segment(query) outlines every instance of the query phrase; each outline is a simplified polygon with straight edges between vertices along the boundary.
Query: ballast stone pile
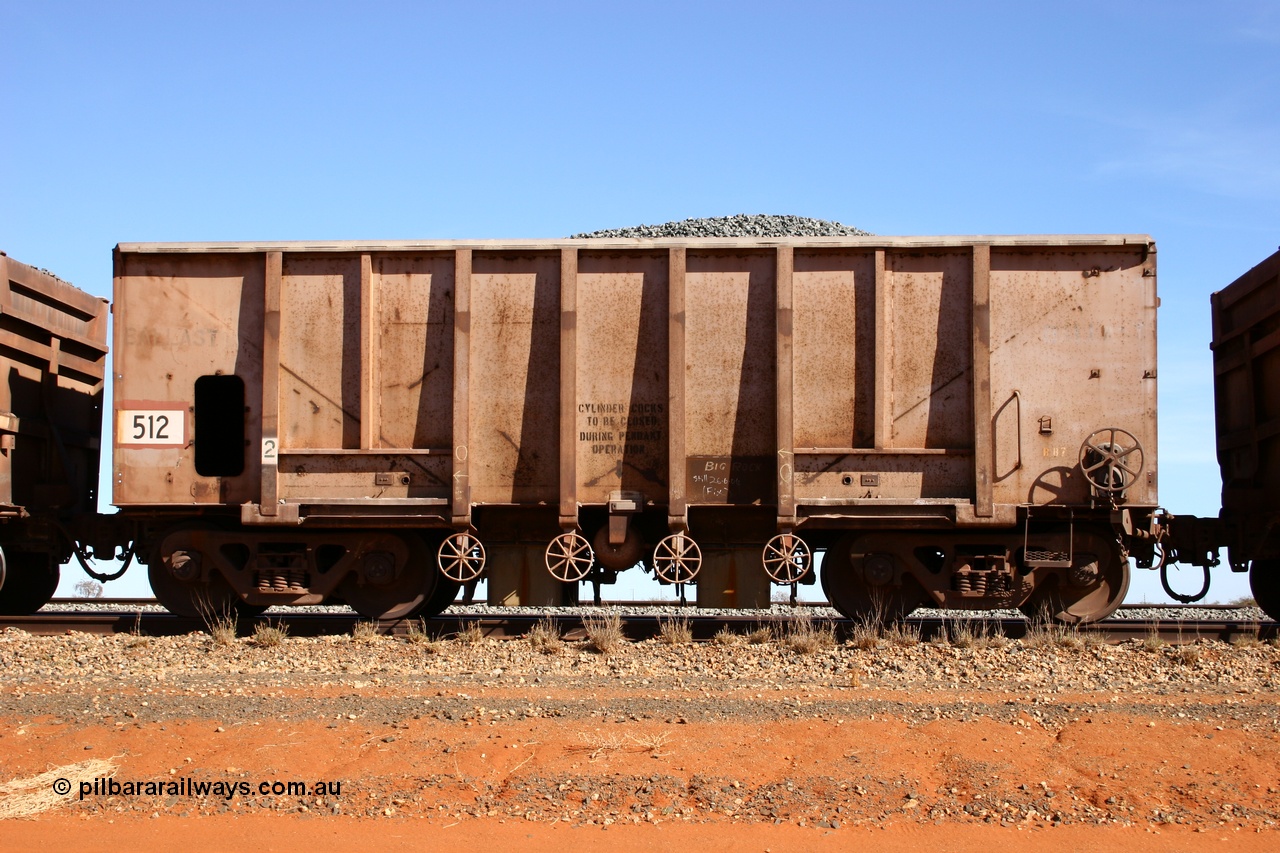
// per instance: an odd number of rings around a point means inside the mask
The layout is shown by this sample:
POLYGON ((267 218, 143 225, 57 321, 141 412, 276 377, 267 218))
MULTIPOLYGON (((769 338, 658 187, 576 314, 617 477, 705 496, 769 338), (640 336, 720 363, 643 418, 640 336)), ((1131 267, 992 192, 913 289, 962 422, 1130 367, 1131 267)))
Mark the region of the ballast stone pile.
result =
POLYGON ((758 214, 754 215, 739 214, 731 216, 706 218, 693 218, 656 225, 642 225, 574 234, 570 239, 615 238, 637 238, 642 239, 696 237, 777 237, 872 236, 870 232, 836 222, 799 216, 758 214))

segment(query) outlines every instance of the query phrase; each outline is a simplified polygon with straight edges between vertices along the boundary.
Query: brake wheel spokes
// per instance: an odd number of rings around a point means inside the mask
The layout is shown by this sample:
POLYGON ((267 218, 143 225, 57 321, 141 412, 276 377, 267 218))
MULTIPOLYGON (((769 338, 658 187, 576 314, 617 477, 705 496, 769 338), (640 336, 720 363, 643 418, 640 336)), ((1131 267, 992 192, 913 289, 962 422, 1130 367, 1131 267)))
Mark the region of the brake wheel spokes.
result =
POLYGON ((590 571, 594 563, 594 555, 588 541, 577 532, 566 532, 553 539, 546 549, 545 559, 546 567, 551 575, 562 582, 574 582, 582 580, 590 571))
POLYGON ((765 571, 774 582, 780 584, 793 584, 809 573, 812 565, 812 552, 804 540, 792 533, 785 533, 774 536, 764 547, 763 560, 765 571))
POLYGON ((447 578, 462 584, 477 579, 486 567, 486 553, 479 539, 468 532, 456 532, 445 538, 438 549, 437 562, 440 571, 447 578))
POLYGON ((667 536, 659 542, 655 549, 654 558, 654 568, 658 577, 669 583, 682 584, 690 582, 696 577, 700 568, 702 558, 699 546, 692 538, 681 532, 667 536))
POLYGON ((1103 492, 1123 492, 1135 483, 1144 466, 1144 452, 1141 444, 1132 433, 1118 427, 1107 427, 1090 434, 1081 445, 1079 460, 1080 469, 1092 487, 1103 492))

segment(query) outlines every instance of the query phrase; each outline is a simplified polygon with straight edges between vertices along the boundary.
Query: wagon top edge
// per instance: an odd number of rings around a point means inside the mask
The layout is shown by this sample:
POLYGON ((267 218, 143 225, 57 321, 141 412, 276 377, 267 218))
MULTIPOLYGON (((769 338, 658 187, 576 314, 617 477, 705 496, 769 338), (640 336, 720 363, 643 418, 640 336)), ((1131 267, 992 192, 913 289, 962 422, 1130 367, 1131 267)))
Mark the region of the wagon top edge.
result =
POLYGON ((303 252, 451 251, 461 249, 492 251, 542 251, 560 248, 619 249, 721 248, 764 249, 786 246, 801 248, 908 249, 956 248, 980 245, 1000 247, 1060 248, 1112 246, 1141 246, 1147 251, 1156 251, 1151 236, 1139 234, 1114 234, 1110 235, 982 235, 960 236, 776 237, 665 238, 661 239, 615 238, 353 241, 205 242, 138 242, 117 244, 116 251, 122 253, 247 253, 270 251, 303 252))

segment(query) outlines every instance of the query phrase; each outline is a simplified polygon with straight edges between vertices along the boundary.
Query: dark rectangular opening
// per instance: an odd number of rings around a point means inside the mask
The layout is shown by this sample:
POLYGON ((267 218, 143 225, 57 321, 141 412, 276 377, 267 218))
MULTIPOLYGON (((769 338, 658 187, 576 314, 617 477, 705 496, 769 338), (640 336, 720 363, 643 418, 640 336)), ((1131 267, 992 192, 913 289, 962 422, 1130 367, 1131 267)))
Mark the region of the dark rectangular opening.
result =
POLYGON ((245 464, 245 385, 240 377, 232 375, 206 375, 196 379, 194 390, 194 443, 196 472, 202 476, 237 476, 244 472, 245 464))

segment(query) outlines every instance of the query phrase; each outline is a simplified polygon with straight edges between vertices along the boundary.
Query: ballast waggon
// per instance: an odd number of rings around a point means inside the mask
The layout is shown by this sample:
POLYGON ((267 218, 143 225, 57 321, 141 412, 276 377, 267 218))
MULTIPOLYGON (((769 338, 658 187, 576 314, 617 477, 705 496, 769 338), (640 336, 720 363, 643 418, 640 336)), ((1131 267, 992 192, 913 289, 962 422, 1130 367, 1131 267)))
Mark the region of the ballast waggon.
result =
MULTIPOLYGON (((5 553, 41 554, 42 564, 118 555, 145 563, 157 598, 186 616, 343 600, 366 617, 391 620, 441 612, 466 584, 485 578, 491 604, 539 606, 576 603, 581 584, 610 584, 620 571, 647 571, 704 607, 767 607, 774 586, 820 583, 830 603, 850 618, 897 618, 921 606, 969 609, 1017 608, 1073 624, 1106 618, 1125 597, 1131 565, 1162 568, 1172 558, 1209 566, 1227 546, 1233 568, 1250 568, 1260 603, 1275 616, 1275 503, 1270 496, 1270 385, 1255 380, 1246 404, 1239 375, 1269 376, 1270 327, 1215 324, 1224 512, 1217 520, 1173 516, 1159 509, 1156 384, 1156 251, 1146 235, 702 238, 391 242, 122 244, 115 249, 112 456, 113 517, 92 515, 92 481, 42 523, 18 501, 0 532, 5 553)), ((1275 298, 1280 289, 1255 271, 1250 299, 1215 295, 1215 311, 1275 298)), ((98 427, 76 410, 91 450, 98 427)), ((21 604, 39 606, 53 591, 42 586, 21 604)), ((83 394, 101 395, 90 370, 83 394)))
POLYGON ((667 583, 694 586, 699 606, 767 606, 771 585, 813 582, 815 551, 825 552, 822 587, 846 615, 900 615, 924 603, 957 608, 1024 607, 1076 622, 1102 618, 1119 605, 1129 581, 1126 557, 1146 544, 1125 531, 1146 530, 1156 504, 1155 253, 1146 236, 1075 237, 836 238, 237 244, 123 244, 116 249, 114 496, 122 514, 143 524, 139 547, 158 597, 173 610, 345 600, 368 617, 393 618, 442 609, 461 585, 485 573, 491 603, 544 605, 575 601, 579 581, 605 582, 640 564, 667 583))

